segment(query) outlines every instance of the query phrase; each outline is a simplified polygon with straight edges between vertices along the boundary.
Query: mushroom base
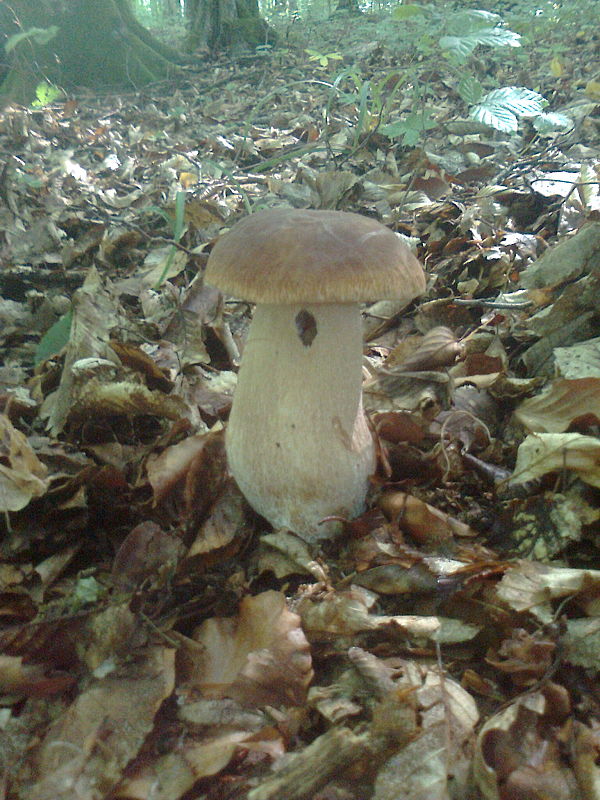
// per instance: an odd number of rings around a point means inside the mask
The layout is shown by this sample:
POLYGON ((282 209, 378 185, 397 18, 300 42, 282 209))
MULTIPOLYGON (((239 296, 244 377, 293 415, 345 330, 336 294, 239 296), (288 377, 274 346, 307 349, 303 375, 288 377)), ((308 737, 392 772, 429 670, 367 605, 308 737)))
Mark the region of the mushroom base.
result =
POLYGON ((333 535, 339 523, 318 524, 324 517, 336 515, 350 519, 363 511, 370 476, 375 468, 374 442, 362 408, 362 322, 359 304, 263 305, 256 307, 244 352, 226 436, 226 447, 230 470, 250 505, 276 528, 288 528, 310 542, 333 535))

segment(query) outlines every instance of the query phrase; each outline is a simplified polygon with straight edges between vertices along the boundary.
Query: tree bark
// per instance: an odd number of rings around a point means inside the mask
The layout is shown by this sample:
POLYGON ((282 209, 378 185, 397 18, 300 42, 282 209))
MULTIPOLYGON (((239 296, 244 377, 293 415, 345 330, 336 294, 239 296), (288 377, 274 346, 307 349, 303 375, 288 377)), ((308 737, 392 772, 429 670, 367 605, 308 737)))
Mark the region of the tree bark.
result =
POLYGON ((358 0, 339 0, 337 5, 336 12, 346 11, 352 14, 359 15, 362 13, 359 4, 358 0))

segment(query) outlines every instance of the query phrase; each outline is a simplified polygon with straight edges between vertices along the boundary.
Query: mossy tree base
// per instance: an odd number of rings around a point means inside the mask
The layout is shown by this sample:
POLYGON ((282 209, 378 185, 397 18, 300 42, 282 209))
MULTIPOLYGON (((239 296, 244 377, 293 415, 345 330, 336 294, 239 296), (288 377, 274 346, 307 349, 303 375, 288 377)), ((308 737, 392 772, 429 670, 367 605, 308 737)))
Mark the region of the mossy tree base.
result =
POLYGON ((46 44, 37 44, 34 37, 23 40, 10 54, 10 67, 0 87, 0 103, 14 102, 29 103, 35 98, 35 85, 44 80, 67 89, 78 86, 106 89, 141 86, 174 75, 183 58, 154 39, 150 33, 137 22, 131 10, 128 0, 72 0, 66 5, 55 0, 41 0, 33 5, 30 0, 10 0, 16 18, 12 34, 36 28, 58 27, 58 33, 46 44))
POLYGON ((262 45, 275 43, 275 34, 260 15, 257 0, 194 0, 187 5, 189 16, 190 30, 188 44, 190 51, 205 50, 211 52, 253 48, 262 45))

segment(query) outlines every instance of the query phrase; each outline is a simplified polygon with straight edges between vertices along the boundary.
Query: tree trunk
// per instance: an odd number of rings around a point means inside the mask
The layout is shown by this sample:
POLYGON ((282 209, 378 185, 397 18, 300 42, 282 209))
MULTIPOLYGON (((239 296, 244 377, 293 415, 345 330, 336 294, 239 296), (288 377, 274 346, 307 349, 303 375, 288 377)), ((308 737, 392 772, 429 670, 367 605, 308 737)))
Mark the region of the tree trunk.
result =
POLYGON ((5 9, 0 21, 0 36, 31 32, 8 53, 8 70, 0 87, 0 104, 10 101, 28 104, 35 96, 35 86, 44 81, 67 89, 78 86, 112 89, 128 86, 136 87, 171 76, 178 70, 176 64, 183 61, 181 55, 160 43, 135 19, 128 0, 69 0, 68 4, 52 0, 10 0, 8 16, 5 9), (54 34, 48 41, 44 41, 44 31, 36 33, 31 29, 43 29, 54 34))
POLYGON ((362 13, 359 4, 358 0, 339 0, 337 5, 336 12, 344 11, 348 12, 352 14, 358 15, 362 13))
POLYGON ((235 50, 253 49, 260 45, 274 43, 276 36, 259 14, 258 0, 186 0, 186 13, 190 22, 189 47, 190 51, 205 50, 212 52, 219 50, 235 50))

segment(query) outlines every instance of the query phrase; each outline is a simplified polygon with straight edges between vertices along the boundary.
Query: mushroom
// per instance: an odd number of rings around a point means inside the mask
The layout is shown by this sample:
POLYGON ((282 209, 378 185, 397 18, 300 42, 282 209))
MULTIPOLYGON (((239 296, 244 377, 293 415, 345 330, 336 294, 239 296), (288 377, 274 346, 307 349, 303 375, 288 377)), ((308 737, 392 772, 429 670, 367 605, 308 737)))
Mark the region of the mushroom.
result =
POLYGON ((230 471, 251 506, 277 528, 287 528, 310 542, 330 536, 338 526, 318 522, 331 515, 353 518, 363 511, 370 478, 375 468, 375 445, 362 407, 362 320, 359 302, 384 298, 400 299, 407 302, 425 290, 425 277, 420 263, 398 235, 371 218, 348 212, 278 208, 255 213, 238 222, 216 243, 208 259, 205 280, 229 294, 257 303, 243 354, 226 435, 226 451, 230 471))

